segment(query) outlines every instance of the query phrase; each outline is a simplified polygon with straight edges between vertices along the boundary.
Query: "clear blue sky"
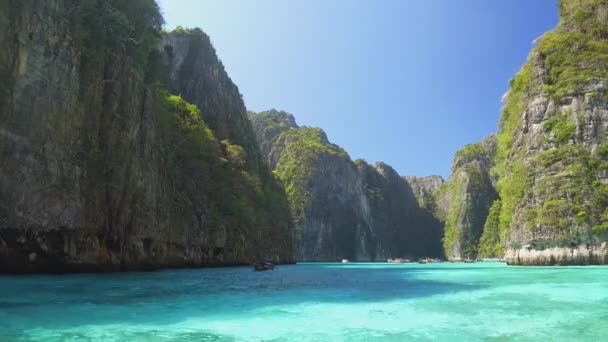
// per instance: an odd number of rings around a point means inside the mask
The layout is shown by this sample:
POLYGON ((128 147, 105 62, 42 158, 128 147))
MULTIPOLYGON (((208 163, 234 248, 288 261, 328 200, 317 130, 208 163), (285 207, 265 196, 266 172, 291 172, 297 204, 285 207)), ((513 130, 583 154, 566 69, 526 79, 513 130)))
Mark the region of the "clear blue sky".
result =
POLYGON ((439 174, 447 178, 454 153, 465 144, 478 141, 496 129, 501 107, 501 98, 508 88, 508 81, 524 62, 534 39, 557 24, 557 0, 253 0, 160 0, 168 29, 178 26, 199 27, 209 34, 220 58, 244 97, 248 109, 258 111, 274 108, 293 112, 299 124, 324 128, 332 142, 344 147, 353 159, 362 158, 369 162, 384 161, 404 175, 439 174))

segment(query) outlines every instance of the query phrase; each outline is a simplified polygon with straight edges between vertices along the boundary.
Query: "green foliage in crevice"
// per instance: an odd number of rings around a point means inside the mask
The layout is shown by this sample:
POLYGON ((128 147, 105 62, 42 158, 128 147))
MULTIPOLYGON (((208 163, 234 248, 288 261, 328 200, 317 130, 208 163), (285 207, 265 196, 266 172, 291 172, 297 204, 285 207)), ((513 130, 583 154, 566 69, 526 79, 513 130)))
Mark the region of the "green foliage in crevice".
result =
POLYGON ((501 243, 500 230, 500 220, 501 202, 498 198, 491 206, 486 219, 482 236, 479 243, 479 257, 500 257, 504 255, 504 248, 501 243))
MULTIPOLYGON (((286 112, 273 109, 257 113, 253 112, 247 112, 251 121, 255 120, 259 127, 265 131, 281 132, 288 129, 293 127, 297 127, 294 120, 292 115, 286 112)), ((260 134, 264 136, 266 134, 260 134)))
MULTIPOLYGON (((273 143, 280 133, 289 129, 298 127, 292 115, 286 112, 273 109, 258 113, 252 112, 248 112, 248 116, 252 124, 254 132, 256 132, 262 153, 268 157, 273 153, 273 143)), ((277 150, 282 149, 282 146, 276 146, 277 150)), ((272 160, 271 164, 276 163, 276 160, 272 160)))
POLYGON ((451 199, 449 200, 450 206, 448 210, 444 228, 443 246, 446 255, 452 255, 452 252, 461 237, 461 230, 459 227, 458 217, 461 210, 460 206, 462 205, 461 199, 464 197, 464 185, 463 187, 464 179, 461 177, 454 177, 456 178, 449 179, 441 189, 441 191, 445 191, 451 199))
POLYGON ((545 132, 551 133, 553 136, 555 141, 560 144, 563 144, 574 138, 576 125, 569 117, 571 113, 571 110, 570 113, 557 114, 557 113, 544 122, 543 128, 545 132))
MULTIPOLYGON (((292 261, 291 223, 287 198, 281 184, 256 154, 257 149, 238 90, 226 75, 210 44, 202 40, 194 41, 192 47, 205 49, 212 58, 198 61, 200 67, 185 76, 184 82, 203 86, 194 90, 189 102, 167 90, 163 72, 165 52, 161 44, 163 19, 155 0, 67 0, 63 1, 10 1, 10 13, 18 30, 41 20, 29 33, 31 39, 41 33, 41 38, 23 45, 11 31, 4 35, 25 48, 7 50, 8 55, 34 54, 42 72, 35 75, 23 75, 23 80, 48 81, 47 87, 59 86, 62 80, 70 81, 59 91, 46 91, 37 98, 52 107, 47 116, 48 127, 65 125, 57 119, 70 119, 70 124, 63 127, 44 128, 50 133, 48 142, 60 147, 61 153, 52 158, 69 168, 64 175, 79 192, 69 196, 78 196, 78 203, 57 203, 68 206, 80 220, 74 224, 101 241, 110 240, 118 258, 111 263, 139 262, 135 258, 177 258, 176 266, 182 266, 179 253, 183 252, 184 262, 245 262, 256 256, 273 257, 280 254, 283 261, 292 261), (230 108, 232 117, 241 112, 244 125, 236 128, 229 115, 217 115, 231 133, 220 137, 203 118, 207 112, 200 104, 213 101, 213 110, 230 108), (236 141, 247 134, 252 138, 245 145, 236 141), (206 254, 216 247, 227 248, 226 255, 220 251, 206 254), (144 238, 143 255, 135 243, 144 238), (246 165, 248 160, 258 160, 255 169, 246 165), (52 98, 56 94, 66 94, 68 98, 52 98), (51 31, 46 36, 41 28, 47 28, 51 31), (71 88, 80 93, 67 94, 71 88), (77 85, 71 80, 79 76, 77 85), (155 245, 167 249, 157 251, 155 245), (201 74, 208 77, 201 83, 201 74), (185 246, 194 249, 180 251, 185 246)), ((179 30, 179 34, 203 36, 201 29, 179 30)), ((49 155, 40 155, 41 162, 49 155)), ((58 194, 66 189, 57 187, 58 194)))
POLYGON ((446 213, 443 243, 446 256, 453 257, 474 258, 478 256, 479 242, 482 235, 487 213, 497 196, 489 173, 496 151, 496 140, 491 136, 478 143, 467 145, 457 152, 454 159, 453 172, 449 179, 437 192, 436 197, 440 202, 443 196, 448 196, 449 207, 446 213))
MULTIPOLYGON (((122 63, 128 63, 130 69, 136 70, 143 79, 149 68, 154 67, 155 61, 150 62, 157 50, 161 37, 160 33, 164 20, 161 14, 157 3, 153 0, 133 0, 129 1, 113 0, 71 0, 71 17, 75 27, 74 31, 82 52, 81 59, 81 68, 87 72, 82 75, 89 76, 96 72, 104 72, 104 66, 109 63, 117 63, 117 59, 122 63), (111 50, 115 53, 105 53, 111 50)), ((106 74, 106 79, 117 75, 106 74)), ((82 81, 90 81, 90 78, 82 81)))
POLYGON ((535 159, 537 172, 545 175, 537 180, 533 191, 544 200, 537 208, 531 224, 553 230, 551 236, 559 236, 568 235, 578 231, 589 234, 588 227, 592 227, 602 223, 602 214, 608 203, 608 186, 598 180, 598 175, 608 170, 608 164, 601 156, 591 153, 587 147, 580 145, 567 145, 546 150, 537 155, 535 159))
POLYGON ((502 205, 499 217, 499 225, 502 239, 508 235, 511 222, 516 209, 522 202, 524 197, 530 190, 533 183, 532 182, 531 170, 525 166, 524 161, 520 159, 512 162, 508 165, 509 172, 497 181, 497 186, 500 196, 502 205))
POLYGON ((475 144, 470 144, 466 145, 462 148, 456 152, 455 160, 456 159, 463 159, 468 161, 473 160, 480 157, 483 153, 485 153, 483 145, 480 143, 473 143, 475 144))
POLYGON ((275 140, 274 144, 283 146, 283 151, 274 173, 280 178, 284 185, 287 192, 294 221, 297 227, 301 223, 304 217, 304 213, 310 202, 310 196, 306 182, 308 182, 315 173, 317 165, 326 161, 326 158, 336 158, 343 159, 350 162, 348 154, 342 149, 336 145, 329 143, 325 134, 322 130, 318 128, 303 127, 296 129, 292 129, 282 132, 275 140))
POLYGON ((411 187, 414 191, 416 198, 419 207, 425 209, 430 213, 434 215, 439 215, 438 210, 437 201, 440 193, 441 187, 445 182, 438 176, 430 176, 421 178, 415 177, 404 177, 404 179, 411 187), (441 182, 437 189, 423 189, 423 185, 422 183, 424 178, 432 179, 436 177, 438 179, 437 181, 441 182))
POLYGON ((533 250, 543 250, 553 248, 575 248, 582 245, 596 245, 603 240, 596 235, 590 235, 584 232, 574 231, 560 236, 556 238, 548 239, 534 239, 528 242, 526 247, 533 250))
MULTIPOLYGON (((539 192, 545 193, 548 199, 541 204, 521 211, 517 224, 533 229, 538 226, 551 227, 557 232, 575 230, 587 226, 597 219, 597 205, 591 205, 582 198, 603 197, 602 191, 592 187, 599 171, 604 167, 588 153, 573 153, 573 148, 564 145, 574 140, 576 125, 569 112, 555 113, 544 123, 543 129, 557 147, 543 152, 531 162, 526 160, 526 146, 516 141, 523 125, 522 116, 529 101, 536 95, 545 94, 554 100, 559 105, 562 98, 581 91, 594 82, 608 79, 608 23, 602 15, 608 6, 603 0, 561 0, 559 6, 561 19, 558 26, 538 39, 528 61, 510 82, 511 88, 505 98, 505 104, 499 125, 497 165, 493 172, 499 178, 498 187, 502 203, 499 220, 502 239, 509 234, 518 207, 525 205, 526 197, 534 190, 537 197, 539 192), (554 164, 554 171, 535 180, 537 175, 541 175, 554 164), (563 166, 564 170, 554 173, 563 166)), ((605 153, 600 147, 599 154, 605 153)))
POLYGON ((592 81, 597 80, 604 80, 608 78, 608 39, 608 23, 605 16, 606 2, 602 0, 561 0, 559 4, 560 23, 557 28, 545 34, 540 40, 535 50, 544 56, 544 67, 547 71, 547 79, 543 90, 557 99, 568 93, 580 91, 592 81))
POLYGON ((257 173, 260 166, 258 162, 262 159, 251 124, 247 118, 247 113, 240 93, 237 86, 232 83, 216 53, 208 35, 198 28, 188 29, 178 26, 175 30, 168 32, 163 32, 165 60, 172 71, 164 82, 171 92, 180 94, 185 99, 197 105, 201 110, 203 118, 219 140, 229 139, 233 144, 243 147, 248 153, 246 163, 252 172, 257 173))
POLYGON ((253 175, 246 168, 246 153, 241 146, 233 144, 227 139, 218 142, 213 133, 202 119, 198 107, 185 101, 179 96, 160 90, 156 94, 160 101, 160 123, 165 175, 174 204, 173 211, 177 217, 194 212, 204 213, 208 221, 205 226, 219 237, 226 232, 229 246, 243 246, 246 240, 249 245, 261 250, 291 250, 291 223, 288 204, 283 188, 268 169, 262 170, 259 175, 253 175), (269 236, 273 237, 274 246, 267 245, 269 236))

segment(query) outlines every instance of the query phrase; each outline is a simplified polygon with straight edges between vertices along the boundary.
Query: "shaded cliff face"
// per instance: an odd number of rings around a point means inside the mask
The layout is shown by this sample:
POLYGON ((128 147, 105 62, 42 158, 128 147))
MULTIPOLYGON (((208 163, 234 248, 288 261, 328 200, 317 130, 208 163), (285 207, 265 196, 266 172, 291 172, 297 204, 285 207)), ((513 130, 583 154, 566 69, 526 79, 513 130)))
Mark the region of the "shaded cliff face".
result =
MULTIPOLYGON (((497 164, 498 188, 502 202, 499 217, 499 228, 503 245, 509 248, 508 262, 519 264, 545 264, 529 250, 541 251, 549 248, 569 250, 580 245, 600 245, 608 233, 608 144, 607 140, 608 104, 606 85, 608 78, 608 5, 605 1, 587 0, 561 0, 559 6, 561 19, 557 27, 539 38, 527 62, 511 82, 511 88, 507 95, 500 123, 497 164)), ((586 262, 599 263, 595 258, 588 258, 586 262)))
POLYGON ((270 257, 290 262, 293 255, 288 204, 281 185, 275 180, 264 162, 258 158, 257 146, 237 89, 225 74, 206 36, 197 30, 186 32, 188 42, 174 42, 171 34, 163 39, 160 33, 162 20, 155 2, 146 0, 122 1, 24 0, 0 3, 0 75, 4 81, 0 88, 0 271, 22 272, 37 271, 94 271, 233 264, 247 262, 260 257, 270 257), (167 62, 168 46, 175 46, 173 56, 177 61, 180 49, 204 51, 196 55, 188 54, 193 67, 175 77, 172 69, 182 70, 177 62, 167 62), (185 100, 170 92, 183 94, 185 100))
POLYGON ((163 35, 162 45, 164 53, 165 75, 169 91, 182 97, 200 108, 203 119, 213 131, 219 141, 227 140, 231 143, 242 146, 247 153, 249 168, 255 172, 260 166, 258 165, 259 149, 240 93, 236 85, 232 82, 218 58, 208 36, 199 29, 180 29, 163 35))
POLYGON ((285 184, 296 226, 297 236, 298 260, 315 261, 331 261, 347 258, 354 260, 385 260, 390 257, 407 256, 437 255, 440 230, 437 226, 428 227, 432 223, 439 224, 433 217, 422 212, 410 187, 390 166, 380 162, 374 167, 362 161, 353 162, 345 151, 329 142, 324 132, 318 128, 298 127, 291 114, 273 110, 250 115, 256 133, 270 164, 275 167, 275 172, 285 184))
POLYGON ((329 143, 324 132, 320 129, 304 127, 285 131, 275 138, 273 150, 280 155, 275 171, 284 184, 289 198, 296 228, 297 244, 297 259, 304 261, 333 261, 345 258, 360 260, 369 260, 375 258, 375 251, 369 249, 372 236, 369 225, 361 216, 362 212, 361 208, 365 206, 362 185, 357 169, 345 151, 334 145, 329 143))
POLYGON ((444 182, 444 180, 441 176, 435 175, 420 177, 412 176, 404 176, 403 179, 411 186, 420 207, 425 208, 432 212, 436 211, 435 193, 438 191, 444 182))
POLYGON ((356 161, 362 177, 368 200, 374 232, 384 252, 385 259, 392 256, 441 256, 442 223, 435 218, 429 210, 421 207, 418 203, 412 187, 391 167, 385 163, 379 162, 373 167, 361 161, 356 161))
POLYGON ((494 159, 496 151, 496 136, 489 136, 479 143, 468 145, 457 152, 452 167, 452 173, 449 178, 436 193, 436 214, 445 221, 445 235, 443 241, 445 255, 450 259, 457 259, 476 258, 479 253, 479 242, 483 232, 489 209, 497 198, 497 194, 491 177, 490 171, 494 164, 494 159))

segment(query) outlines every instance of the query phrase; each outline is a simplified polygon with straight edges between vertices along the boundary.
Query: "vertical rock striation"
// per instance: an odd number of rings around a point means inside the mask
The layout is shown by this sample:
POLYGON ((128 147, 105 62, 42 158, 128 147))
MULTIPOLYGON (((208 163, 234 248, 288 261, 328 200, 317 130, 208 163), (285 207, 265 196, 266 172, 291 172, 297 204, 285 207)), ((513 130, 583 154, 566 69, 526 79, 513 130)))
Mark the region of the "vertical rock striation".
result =
POLYGON ((560 21, 558 26, 538 39, 528 61, 511 81, 499 127, 497 160, 498 188, 501 199, 499 229, 503 245, 508 248, 506 259, 511 264, 591 264, 606 263, 605 253, 601 252, 604 241, 608 240, 608 169, 608 93, 606 86, 608 79, 608 2, 597 0, 563 0, 559 2, 560 21))
POLYGON ((496 151, 496 136, 489 136, 479 143, 467 145, 456 153, 452 167, 452 173, 446 183, 442 184, 441 188, 436 192, 437 202, 436 212, 445 222, 445 234, 443 242, 445 254, 448 258, 457 260, 471 258, 477 258, 480 240, 488 212, 497 197, 490 171, 494 164, 494 159, 496 151))
POLYGON ((359 169, 364 182, 371 214, 374 229, 379 238, 386 257, 403 256, 441 256, 440 242, 443 234, 443 224, 433 216, 431 211, 419 205, 411 185, 390 166, 382 162, 377 162, 373 167, 361 161, 355 161, 359 169))
POLYGON ((7 0, 0 3, 0 117, 0 272, 21 272, 105 271, 246 263, 258 257, 271 257, 286 262, 293 260, 292 237, 288 205, 283 189, 262 160, 238 90, 226 75, 207 37, 199 29, 161 35, 162 18, 154 0, 117 1, 85 0, 7 0))
POLYGON ((428 210, 433 213, 437 211, 435 197, 435 193, 440 189, 444 182, 444 180, 441 176, 435 175, 420 177, 412 176, 404 176, 403 179, 410 185, 420 207, 428 210))
POLYGON ((436 256, 441 252, 438 243, 441 233, 440 223, 420 208, 410 186, 388 165, 381 163, 372 166, 361 160, 353 162, 344 150, 329 142, 324 132, 318 128, 298 127, 291 114, 274 110, 249 114, 254 128, 268 162, 285 185, 296 227, 298 261, 333 261, 345 258, 361 261, 382 260, 392 257, 436 256))

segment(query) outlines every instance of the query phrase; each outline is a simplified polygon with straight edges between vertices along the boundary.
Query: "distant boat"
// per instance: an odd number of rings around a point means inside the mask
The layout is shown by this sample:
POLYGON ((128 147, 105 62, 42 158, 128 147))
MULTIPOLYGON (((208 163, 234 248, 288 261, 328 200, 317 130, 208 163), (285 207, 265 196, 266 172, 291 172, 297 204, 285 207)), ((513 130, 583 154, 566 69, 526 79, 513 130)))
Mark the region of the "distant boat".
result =
POLYGON ((437 258, 430 258, 426 257, 428 258, 422 258, 417 261, 422 264, 431 263, 438 263, 442 262, 442 260, 437 258))
POLYGON ((253 269, 256 271, 261 271, 274 270, 274 264, 269 260, 262 260, 264 261, 260 261, 253 264, 253 269))
POLYGON ((393 258, 389 258, 387 261, 387 262, 392 263, 407 263, 412 262, 408 259, 398 258, 391 259, 393 258))
POLYGON ((347 259, 342 259, 342 263, 349 263, 349 260, 347 259))
POLYGON ((464 263, 475 263, 478 261, 475 259, 466 259, 465 258, 464 263))

